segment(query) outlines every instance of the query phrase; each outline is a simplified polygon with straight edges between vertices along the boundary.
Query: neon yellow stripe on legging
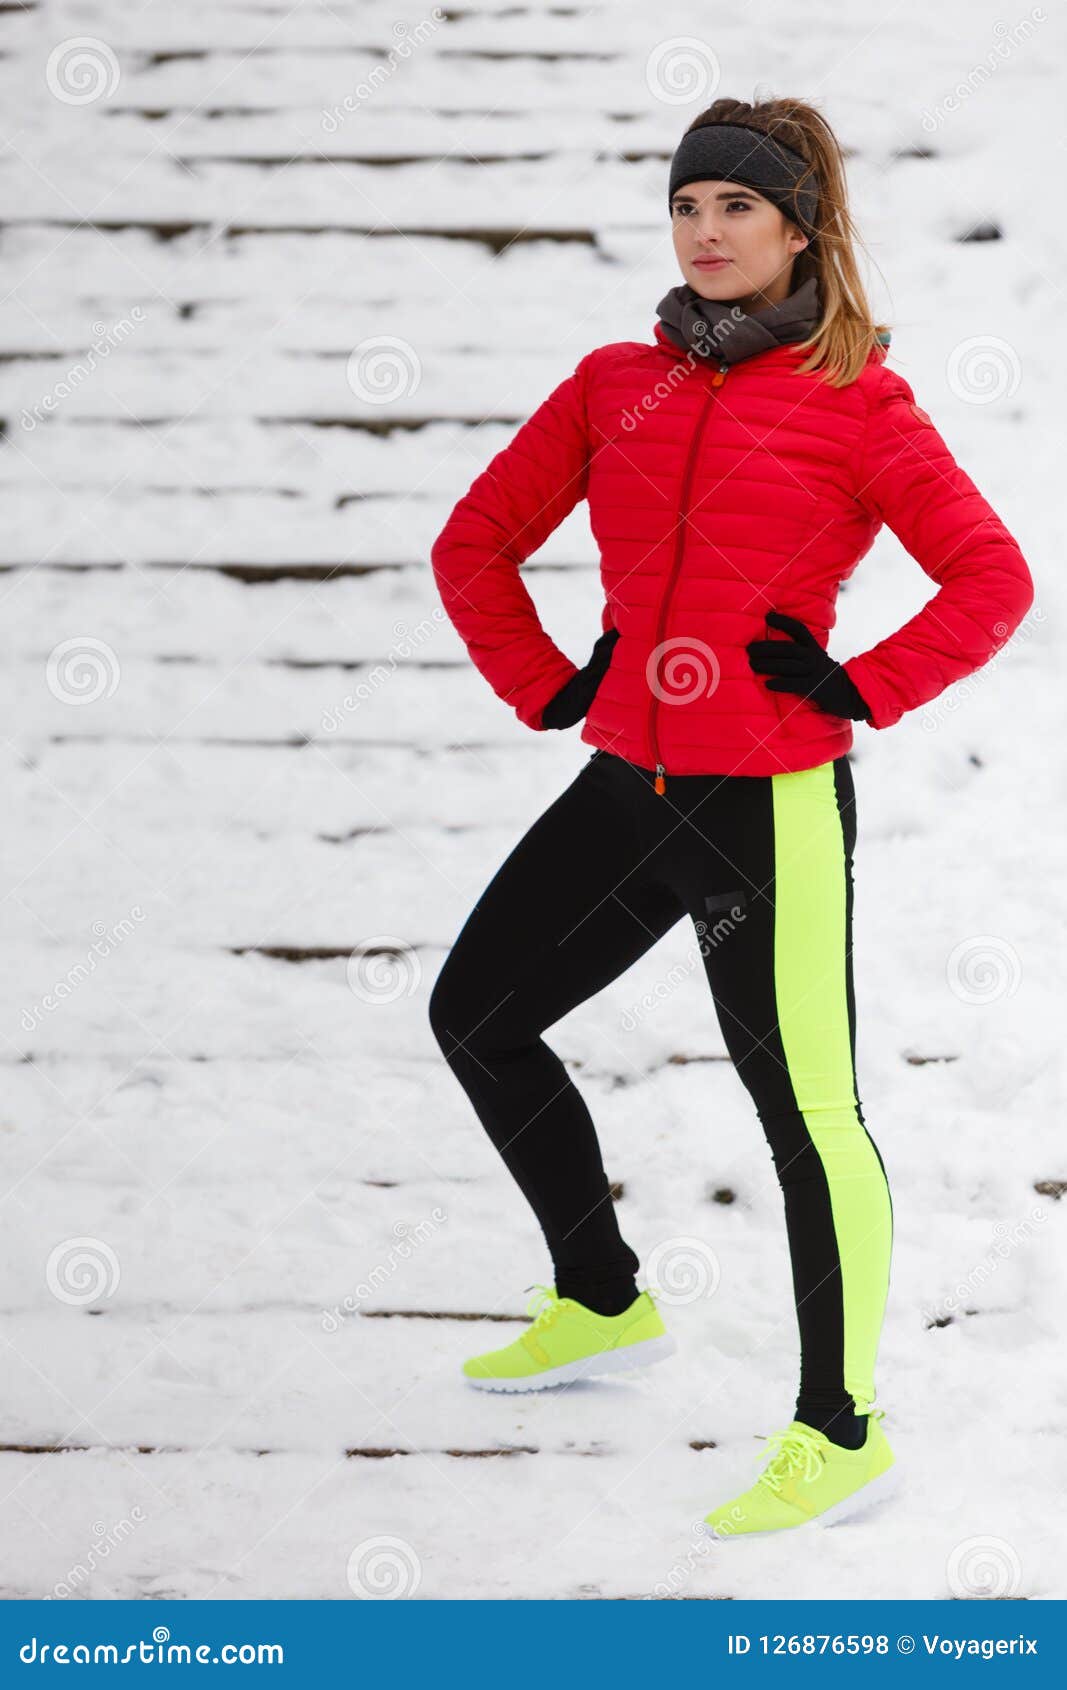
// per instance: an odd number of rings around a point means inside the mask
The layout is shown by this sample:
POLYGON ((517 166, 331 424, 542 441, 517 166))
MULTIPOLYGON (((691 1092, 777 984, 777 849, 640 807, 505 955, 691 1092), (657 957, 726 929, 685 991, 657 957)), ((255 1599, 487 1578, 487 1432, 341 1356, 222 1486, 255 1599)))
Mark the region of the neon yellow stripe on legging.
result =
POLYGON ((861 1414, 873 1402, 875 1361, 887 1296, 892 1236, 891 1207, 885 1177, 874 1147, 857 1113, 849 1031, 845 960, 847 882, 844 838, 835 789, 833 763, 772 776, 775 847, 775 987, 780 1034, 794 1095, 826 1175, 842 1273, 845 1385, 861 1414))

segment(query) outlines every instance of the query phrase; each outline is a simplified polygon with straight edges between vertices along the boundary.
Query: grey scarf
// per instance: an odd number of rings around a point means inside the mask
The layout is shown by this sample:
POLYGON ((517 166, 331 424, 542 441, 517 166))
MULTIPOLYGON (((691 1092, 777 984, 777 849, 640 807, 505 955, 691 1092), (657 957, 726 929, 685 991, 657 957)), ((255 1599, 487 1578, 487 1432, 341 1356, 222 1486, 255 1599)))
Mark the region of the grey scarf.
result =
POLYGON ((656 307, 665 332, 683 350, 690 349, 709 362, 734 364, 747 357, 778 345, 803 340, 813 333, 821 316, 817 276, 811 276, 781 302, 747 313, 728 303, 703 299, 687 283, 672 288, 656 307))

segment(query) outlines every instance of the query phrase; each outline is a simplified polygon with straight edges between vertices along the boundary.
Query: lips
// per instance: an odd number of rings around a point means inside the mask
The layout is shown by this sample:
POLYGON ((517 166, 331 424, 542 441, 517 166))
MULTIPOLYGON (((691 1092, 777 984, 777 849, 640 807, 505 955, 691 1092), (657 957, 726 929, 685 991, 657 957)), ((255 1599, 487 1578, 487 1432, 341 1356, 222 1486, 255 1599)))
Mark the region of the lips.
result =
POLYGON ((693 261, 695 267, 703 269, 715 270, 726 266, 730 261, 726 259, 718 258, 714 259, 710 258, 698 258, 693 261))

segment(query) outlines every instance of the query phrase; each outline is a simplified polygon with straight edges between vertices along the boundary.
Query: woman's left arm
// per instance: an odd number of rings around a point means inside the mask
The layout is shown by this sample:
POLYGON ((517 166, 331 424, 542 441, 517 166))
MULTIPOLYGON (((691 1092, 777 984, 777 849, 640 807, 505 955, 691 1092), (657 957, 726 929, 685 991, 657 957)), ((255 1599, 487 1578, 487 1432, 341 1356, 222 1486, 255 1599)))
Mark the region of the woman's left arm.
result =
POLYGON ((856 497, 865 508, 885 522, 940 590, 902 628, 842 665, 870 708, 870 725, 885 729, 988 661, 1013 633, 1034 601, 1034 582, 1017 542, 955 458, 903 378, 879 366, 881 385, 872 401, 860 461, 856 497))

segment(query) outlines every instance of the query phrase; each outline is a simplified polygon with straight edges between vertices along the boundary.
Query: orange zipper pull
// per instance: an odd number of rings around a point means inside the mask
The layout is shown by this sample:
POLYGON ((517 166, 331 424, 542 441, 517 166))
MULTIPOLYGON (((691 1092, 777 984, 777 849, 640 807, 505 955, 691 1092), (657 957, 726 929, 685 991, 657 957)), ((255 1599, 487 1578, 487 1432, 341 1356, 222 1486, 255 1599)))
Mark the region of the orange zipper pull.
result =
POLYGON ((656 776, 654 786, 655 793, 661 795, 665 794, 665 766, 661 763, 656 764, 656 776))

